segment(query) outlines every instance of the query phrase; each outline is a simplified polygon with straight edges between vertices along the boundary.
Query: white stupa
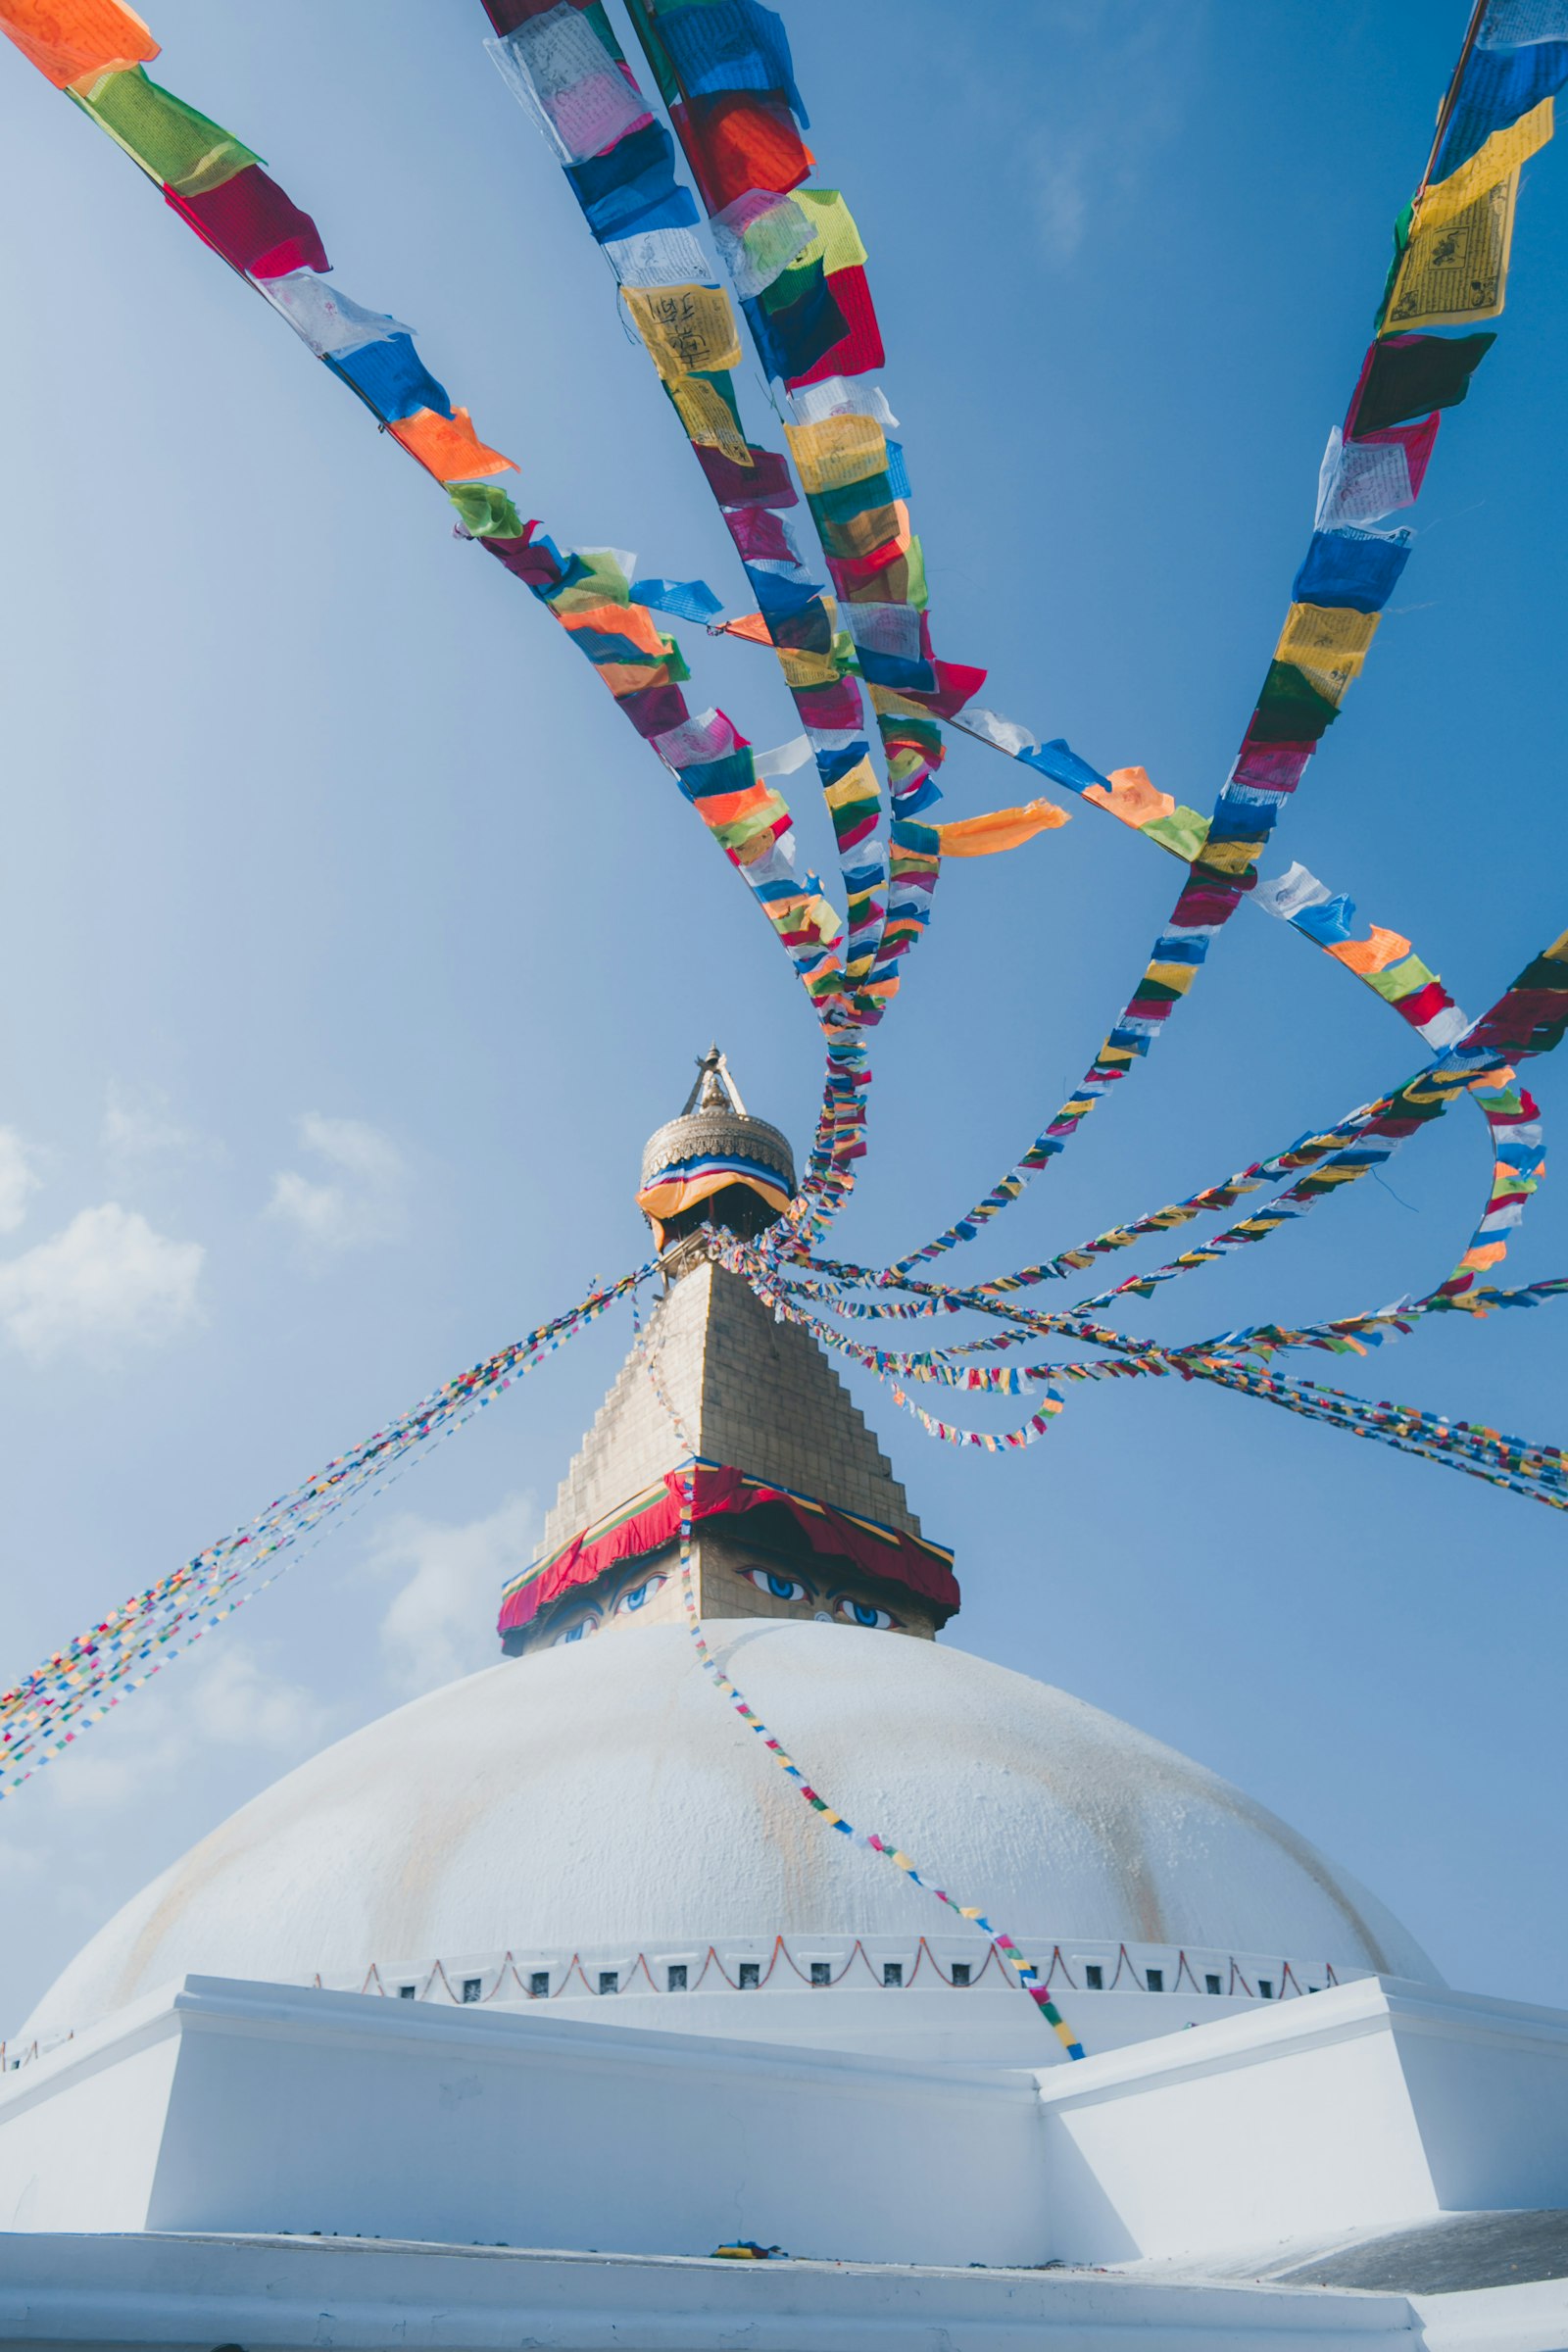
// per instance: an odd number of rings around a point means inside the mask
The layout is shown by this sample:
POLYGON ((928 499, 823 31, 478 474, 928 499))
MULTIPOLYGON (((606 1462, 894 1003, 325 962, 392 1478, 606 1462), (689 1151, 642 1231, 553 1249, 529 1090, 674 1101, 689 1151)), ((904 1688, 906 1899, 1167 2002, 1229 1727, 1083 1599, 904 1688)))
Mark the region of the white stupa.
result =
POLYGON ((1406 1929, 1301 1837, 1208 1770, 1067 1694, 937 1641, 958 1588, 825 1358, 707 1253, 706 1221, 756 1232, 794 1187, 786 1140, 745 1108, 713 1053, 683 1114, 653 1139, 639 1197, 662 1246, 666 1292, 564 1483, 539 1556, 504 1596, 505 1658, 338 1742, 240 1809, 106 1924, 53 1984, 15 2042, 0 2107, 1 2342, 10 2294, 44 2292, 54 2341, 646 2344, 982 2331, 999 2324, 995 2271, 1069 2266, 1017 2283, 1004 2323, 1082 2341, 1129 2323, 1182 2341, 1411 2331, 1409 2301, 1449 2215, 1568 2203, 1568 2018, 1450 1993, 1406 1929), (699 1669, 678 1603, 678 1494, 695 1488, 694 1572, 710 1646, 836 1812, 898 1846, 1038 1963, 1087 2058, 1071 2062, 989 1936, 824 1823, 699 1669), (1197 2276, 1340 2263, 1350 2240, 1386 2294, 1198 2285, 1197 2276), (190 2333, 89 2334, 93 2284, 189 2318, 190 2333), (738 2285, 712 2250, 748 2238, 869 2268, 811 2274, 779 2260, 738 2285), (450 2331, 378 2335, 364 2311, 427 2307, 450 2331), (323 2297, 359 2316, 339 2334, 287 2333, 323 2297), (1121 2266, 1116 2297, 1070 2266, 1121 2266), (1423 2229, 1426 2255, 1388 2252, 1404 2226, 1423 2229))

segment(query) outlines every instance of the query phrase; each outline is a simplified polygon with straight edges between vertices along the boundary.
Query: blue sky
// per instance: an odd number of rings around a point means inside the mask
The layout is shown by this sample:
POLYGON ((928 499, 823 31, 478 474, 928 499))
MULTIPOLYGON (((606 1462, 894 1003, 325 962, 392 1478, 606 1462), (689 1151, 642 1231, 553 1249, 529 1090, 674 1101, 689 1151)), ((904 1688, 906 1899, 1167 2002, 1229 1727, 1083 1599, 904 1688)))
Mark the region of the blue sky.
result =
MULTIPOLYGON (((545 615, 451 529, 442 498, 104 140, 9 51, 1 56, 4 371, 5 1068, 0 1167, 0 1564, 6 1679, 434 1385, 638 1258, 637 1153, 716 1033, 754 1107, 806 1138, 818 1083, 814 1028, 771 935, 673 787, 545 615)), ((945 654, 990 665, 988 703, 1206 808, 1243 731, 1307 537, 1319 455, 1355 376, 1396 210, 1416 180, 1465 10, 1382 0, 1272 6, 803 0, 786 11, 823 181, 845 187, 865 238, 945 654)), ((1000 1461, 933 1446, 872 1384, 861 1397, 930 1533, 955 1544, 967 1599, 954 1638, 1126 1716, 1241 1782, 1378 1889, 1461 1986, 1561 1999, 1560 1698, 1562 1524, 1537 1506, 1208 1389, 1079 1390, 1047 1444, 1000 1461)), ((478 3, 223 9, 161 0, 162 77, 251 143, 320 225, 344 288, 415 324, 427 362, 521 469, 517 500, 567 541, 636 548, 646 571, 705 576, 740 610, 745 583, 560 173, 483 54, 478 3)), ((1500 342, 1440 441, 1396 607, 1278 843, 1408 935, 1475 1010, 1564 922, 1561 385, 1568 169, 1552 148, 1527 170, 1500 342)), ((556 1359, 0 1810, 0 2018, 17 2021, 86 1932, 236 1803, 327 1739, 491 1654, 493 1608, 630 1336, 622 1318, 556 1359)), ((1174 868, 1090 810, 1010 858, 949 870, 934 924, 876 1046, 872 1152, 841 1247, 882 1260, 950 1220, 1020 1151, 1100 1044, 1171 900, 1174 868)), ((1403 1025, 1300 940, 1244 909, 1160 1051, 965 1262, 995 1273, 1217 1177, 1407 1073, 1403 1025)), ((1132 1326, 1161 1335, 1354 1311, 1442 1278, 1486 1193, 1484 1131, 1456 1116, 1299 1232, 1195 1279, 1132 1326)), ((1560 1440, 1562 1342, 1547 1312, 1417 1336, 1345 1383, 1560 1440)), ((766 655, 685 634, 698 687, 764 745, 797 723, 766 655)), ((1025 797, 995 755, 959 745, 943 774, 953 816, 1025 797)), ((1516 1281, 1568 1266, 1564 1211, 1548 1184, 1508 1265, 1516 1281)), ((1549 1124, 1568 1104, 1549 1063, 1537 1082, 1549 1124)))

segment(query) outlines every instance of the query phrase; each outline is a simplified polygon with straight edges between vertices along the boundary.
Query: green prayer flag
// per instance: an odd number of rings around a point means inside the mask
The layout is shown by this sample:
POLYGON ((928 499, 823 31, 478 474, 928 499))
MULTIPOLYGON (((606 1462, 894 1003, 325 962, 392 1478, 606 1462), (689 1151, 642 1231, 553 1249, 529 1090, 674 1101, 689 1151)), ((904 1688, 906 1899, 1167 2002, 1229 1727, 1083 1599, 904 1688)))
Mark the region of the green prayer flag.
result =
POLYGON ((210 192, 234 176, 241 170, 262 160, 223 128, 151 80, 140 66, 103 77, 90 98, 69 92, 152 177, 181 195, 194 196, 210 192))
POLYGON ((524 525, 514 503, 504 490, 483 482, 462 482, 449 485, 448 495, 469 532, 476 537, 496 536, 512 540, 524 537, 524 525))

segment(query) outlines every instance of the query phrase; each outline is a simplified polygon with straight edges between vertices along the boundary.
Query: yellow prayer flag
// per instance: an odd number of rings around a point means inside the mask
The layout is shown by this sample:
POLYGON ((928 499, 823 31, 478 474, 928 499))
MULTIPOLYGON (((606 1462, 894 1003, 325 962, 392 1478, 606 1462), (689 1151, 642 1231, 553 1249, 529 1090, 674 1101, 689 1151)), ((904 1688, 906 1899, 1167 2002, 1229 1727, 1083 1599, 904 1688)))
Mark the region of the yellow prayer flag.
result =
POLYGON ((740 366, 742 353, 729 297, 721 290, 692 283, 667 287, 642 288, 624 285, 621 290, 638 332, 665 382, 696 372, 714 372, 740 366))
POLYGON ((1381 614, 1361 612, 1351 608, 1323 607, 1301 603, 1292 605, 1274 654, 1279 662, 1341 668, 1348 659, 1363 658, 1379 625, 1381 614))
POLYGON ((866 690, 874 712, 879 715, 906 716, 928 719, 933 715, 923 706, 910 700, 894 689, 869 683, 866 690))
POLYGON ((1416 209, 1413 230, 1421 233, 1444 225, 1467 209, 1478 196, 1506 178, 1548 142, 1553 134, 1553 100, 1549 95, 1511 124, 1491 134, 1476 154, 1447 178, 1427 188, 1416 209))
POLYGON ((1205 842, 1201 854, 1201 862, 1206 869, 1223 874, 1240 875, 1249 872, 1255 863, 1265 845, 1264 840, 1224 839, 1205 842))
POLYGON ((751 468, 756 461, 727 404, 715 386, 701 377, 685 376, 668 381, 671 398, 690 440, 696 445, 717 448, 737 466, 751 468))
POLYGON ((1170 988, 1178 995, 1185 995, 1192 986, 1198 967, 1187 962, 1164 962, 1155 960, 1147 967, 1145 978, 1170 988))
POLYGON ((1448 326, 1492 318, 1502 311, 1519 178, 1518 170, 1479 193, 1468 206, 1433 226, 1421 220, 1400 263, 1384 323, 1385 331, 1409 331, 1429 325, 1448 326))
POLYGON ((787 686, 794 690, 836 684, 842 673, 837 663, 830 655, 779 646, 776 650, 787 686))
POLYGON ((793 192, 793 201, 807 211, 819 234, 825 270, 829 273, 853 267, 863 266, 868 258, 853 216, 841 190, 798 187, 793 192))
POLYGON ((846 807, 859 801, 877 797, 879 789, 875 772, 868 758, 861 758, 840 778, 823 789, 823 800, 830 808, 846 807))
POLYGON ((1316 691, 1339 708, 1350 683, 1359 674, 1381 615, 1361 613, 1353 609, 1295 604, 1288 611, 1287 619, 1275 652, 1275 660, 1294 664, 1316 691))
POLYGON ((887 468, 887 445, 881 426, 871 417, 852 415, 826 418, 816 424, 784 428, 805 489, 810 494, 840 487, 871 477, 887 468))
POLYGON ((893 500, 838 521, 818 520, 818 532, 827 555, 839 558, 864 558, 887 546, 906 544, 909 527, 908 510, 902 500, 893 500))
POLYGON ((1046 830, 1057 829, 1070 821, 1068 812, 1047 800, 1037 800, 1020 807, 992 811, 936 827, 943 856, 964 858, 986 856, 1010 850, 1046 830))

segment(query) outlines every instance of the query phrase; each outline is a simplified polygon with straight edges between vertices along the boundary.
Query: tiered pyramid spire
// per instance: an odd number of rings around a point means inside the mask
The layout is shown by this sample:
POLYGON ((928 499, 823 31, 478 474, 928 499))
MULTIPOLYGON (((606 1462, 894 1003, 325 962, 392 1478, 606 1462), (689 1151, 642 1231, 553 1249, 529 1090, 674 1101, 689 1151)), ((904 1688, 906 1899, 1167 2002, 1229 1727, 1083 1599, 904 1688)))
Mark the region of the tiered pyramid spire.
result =
POLYGON ((949 1553, 926 1541, 885 1455, 832 1366, 806 1331, 774 1319, 744 1280, 712 1261, 698 1237, 706 1224, 755 1234, 780 1214, 795 1186, 791 1149, 781 1132, 750 1113, 716 1045, 703 1056, 683 1112, 649 1140, 639 1199, 660 1242, 665 1289, 561 1486, 536 1562, 510 1588, 501 1626, 514 1650, 677 1613, 673 1581, 683 1481, 692 1482, 701 1606, 705 1616, 817 1616, 930 1636, 958 1603, 949 1553))

